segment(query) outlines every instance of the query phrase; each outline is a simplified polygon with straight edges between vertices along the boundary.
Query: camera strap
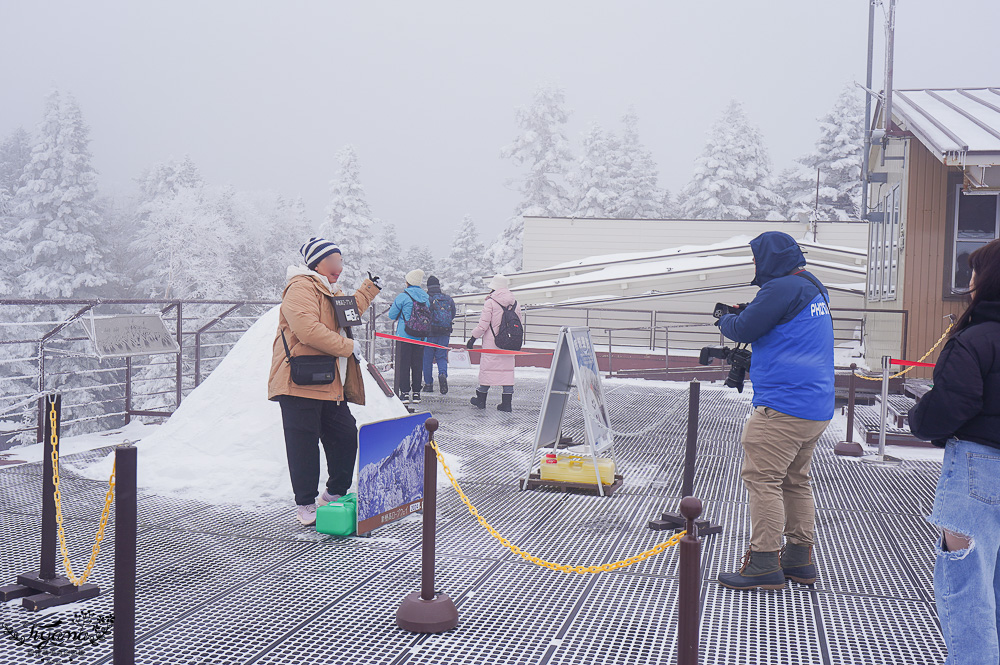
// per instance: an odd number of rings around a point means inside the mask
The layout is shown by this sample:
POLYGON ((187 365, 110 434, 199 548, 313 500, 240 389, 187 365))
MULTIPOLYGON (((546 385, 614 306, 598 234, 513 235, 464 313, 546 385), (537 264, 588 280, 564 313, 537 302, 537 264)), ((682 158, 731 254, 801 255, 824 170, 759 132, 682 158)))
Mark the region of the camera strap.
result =
POLYGON ((829 309, 830 304, 821 284, 816 279, 811 276, 806 274, 802 271, 793 273, 793 274, 807 280, 812 283, 816 286, 820 294, 823 298, 829 309))

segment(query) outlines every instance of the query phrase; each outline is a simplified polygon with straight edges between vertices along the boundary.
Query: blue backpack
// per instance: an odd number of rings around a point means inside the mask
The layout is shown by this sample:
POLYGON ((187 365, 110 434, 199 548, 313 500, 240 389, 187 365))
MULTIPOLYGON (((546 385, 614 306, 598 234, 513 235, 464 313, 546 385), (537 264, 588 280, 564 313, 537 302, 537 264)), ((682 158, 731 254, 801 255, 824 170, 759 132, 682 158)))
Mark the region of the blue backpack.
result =
POLYGON ((453 318, 452 313, 453 301, 448 295, 441 293, 435 293, 430 295, 431 323, 431 334, 436 336, 450 334, 453 329, 453 318))

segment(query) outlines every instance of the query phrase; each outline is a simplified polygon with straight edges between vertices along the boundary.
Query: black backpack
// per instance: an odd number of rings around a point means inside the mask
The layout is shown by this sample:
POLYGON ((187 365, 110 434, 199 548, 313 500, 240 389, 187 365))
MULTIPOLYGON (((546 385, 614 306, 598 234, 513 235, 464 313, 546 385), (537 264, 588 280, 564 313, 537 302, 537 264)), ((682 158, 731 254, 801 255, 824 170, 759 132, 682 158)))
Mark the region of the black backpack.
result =
POLYGON ((521 349, 523 344, 523 325, 516 311, 517 305, 516 301, 511 305, 503 308, 502 318, 497 331, 493 332, 492 324, 490 328, 494 335, 495 343, 499 349, 516 351, 521 349))
POLYGON ((409 319, 404 318, 404 330, 409 336, 422 338, 431 335, 432 325, 431 311, 427 305, 414 299, 408 292, 403 291, 413 302, 411 314, 409 319))

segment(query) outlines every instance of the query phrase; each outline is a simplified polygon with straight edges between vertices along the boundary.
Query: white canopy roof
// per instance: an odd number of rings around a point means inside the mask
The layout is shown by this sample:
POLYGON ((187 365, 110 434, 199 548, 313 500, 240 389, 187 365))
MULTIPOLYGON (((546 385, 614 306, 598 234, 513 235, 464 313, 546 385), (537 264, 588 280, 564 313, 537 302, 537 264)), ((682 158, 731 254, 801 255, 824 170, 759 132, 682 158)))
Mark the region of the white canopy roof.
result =
POLYGON ((894 90, 892 114, 943 162, 956 165, 977 164, 981 165, 1000 164, 1000 88, 968 88, 964 89, 938 89, 894 90))

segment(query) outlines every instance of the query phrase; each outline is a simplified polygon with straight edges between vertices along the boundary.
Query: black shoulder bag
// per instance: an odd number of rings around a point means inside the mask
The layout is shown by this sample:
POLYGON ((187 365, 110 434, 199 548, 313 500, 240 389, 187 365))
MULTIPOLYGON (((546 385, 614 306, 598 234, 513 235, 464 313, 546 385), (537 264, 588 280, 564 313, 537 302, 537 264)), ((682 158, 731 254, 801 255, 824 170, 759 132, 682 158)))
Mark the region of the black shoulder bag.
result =
POLYGON ((291 356, 283 330, 281 334, 287 360, 290 366, 292 381, 299 385, 317 385, 332 384, 335 378, 336 364, 337 359, 333 356, 323 355, 313 355, 291 356))

